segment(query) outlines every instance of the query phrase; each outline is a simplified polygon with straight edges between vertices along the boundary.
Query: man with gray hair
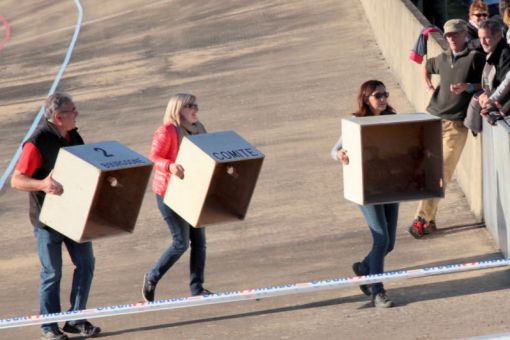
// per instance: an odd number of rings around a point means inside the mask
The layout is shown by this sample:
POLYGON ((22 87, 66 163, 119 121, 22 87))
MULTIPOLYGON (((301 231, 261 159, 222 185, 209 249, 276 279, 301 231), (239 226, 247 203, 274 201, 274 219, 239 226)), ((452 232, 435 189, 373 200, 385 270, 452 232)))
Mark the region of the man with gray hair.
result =
MULTIPOLYGON (((29 204, 30 218, 38 244, 38 253, 41 265, 39 293, 41 314, 61 313, 60 296, 60 283, 62 275, 62 245, 65 245, 72 261, 75 266, 70 299, 71 305, 69 311, 85 310, 94 271, 95 261, 91 242, 77 243, 40 222, 39 217, 43 202, 46 194, 61 195, 64 189, 61 184, 52 178, 52 173, 60 147, 79 145, 84 143, 76 128, 76 119, 78 112, 73 102, 72 97, 64 93, 56 93, 49 96, 45 102, 44 122, 32 135, 23 146, 22 153, 11 180, 11 186, 16 189, 29 192, 29 204)), ((64 323, 63 331, 70 333, 78 333, 84 336, 92 336, 97 334, 102 330, 85 320, 77 320, 64 323)), ((59 328, 57 323, 48 323, 41 326, 42 339, 63 340, 69 337, 59 328)))
POLYGON ((478 33, 481 45, 487 55, 487 60, 484 69, 482 79, 483 92, 479 95, 478 100, 480 107, 484 108, 488 105, 496 101, 496 98, 489 98, 499 88, 498 94, 508 85, 504 84, 500 87, 510 69, 510 48, 503 37, 502 28, 501 24, 497 20, 489 19, 481 24, 478 33))

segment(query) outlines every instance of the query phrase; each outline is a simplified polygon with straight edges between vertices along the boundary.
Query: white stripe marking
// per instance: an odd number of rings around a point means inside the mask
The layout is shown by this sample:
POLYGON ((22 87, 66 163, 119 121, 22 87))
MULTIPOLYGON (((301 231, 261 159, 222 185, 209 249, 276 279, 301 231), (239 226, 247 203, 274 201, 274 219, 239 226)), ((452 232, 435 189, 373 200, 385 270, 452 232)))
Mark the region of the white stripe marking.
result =
MULTIPOLYGON (((75 26, 75 31, 73 35, 72 39, 68 48, 63 62, 57 74, 49 91, 48 95, 53 94, 58 86, 59 83, 70 60, 75 44, 77 40, 80 29, 83 19, 83 10, 81 4, 79 0, 74 0, 75 3, 78 10, 78 18, 77 22, 75 26)), ((12 172, 21 154, 22 148, 23 143, 30 137, 36 128, 40 121, 44 113, 44 108, 42 105, 32 124, 16 151, 7 168, 4 173, 0 179, 0 192, 4 186, 7 179, 12 172)))
POLYGON ((166 299, 149 303, 143 302, 101 307, 90 309, 50 314, 14 317, 0 320, 0 329, 27 326, 53 322, 61 322, 73 320, 98 318, 145 312, 183 308, 248 300, 294 294, 320 291, 357 285, 391 281, 407 278, 413 278, 452 273, 484 269, 506 266, 510 266, 510 258, 461 264, 456 264, 418 269, 389 272, 377 275, 370 275, 358 277, 347 277, 293 284, 285 284, 266 288, 248 289, 239 291, 223 292, 205 296, 185 297, 166 299))

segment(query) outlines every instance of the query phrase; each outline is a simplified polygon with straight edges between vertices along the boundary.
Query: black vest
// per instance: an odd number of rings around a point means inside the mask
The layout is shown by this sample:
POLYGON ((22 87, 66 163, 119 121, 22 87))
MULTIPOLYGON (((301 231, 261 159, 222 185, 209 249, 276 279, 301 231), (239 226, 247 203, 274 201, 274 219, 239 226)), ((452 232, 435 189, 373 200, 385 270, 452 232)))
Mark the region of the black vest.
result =
MULTIPOLYGON (((41 167, 35 171, 31 178, 42 180, 47 177, 54 167, 57 157, 60 148, 73 145, 80 145, 84 143, 76 128, 70 131, 69 132, 70 141, 60 135, 57 129, 52 123, 45 120, 43 123, 26 142, 29 142, 35 145, 41 154, 43 162, 41 167)), ((30 214, 30 221, 34 227, 44 227, 39 221, 39 216, 46 193, 42 191, 29 192, 30 214)))

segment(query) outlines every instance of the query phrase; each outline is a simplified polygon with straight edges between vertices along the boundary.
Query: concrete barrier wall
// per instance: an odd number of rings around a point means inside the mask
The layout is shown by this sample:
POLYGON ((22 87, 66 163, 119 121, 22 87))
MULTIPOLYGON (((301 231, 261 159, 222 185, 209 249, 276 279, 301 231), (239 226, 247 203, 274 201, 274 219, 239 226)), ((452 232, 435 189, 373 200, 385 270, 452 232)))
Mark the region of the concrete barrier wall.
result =
MULTIPOLYGON (((499 122, 497 126, 491 126, 484 121, 483 132, 483 174, 484 172, 483 185, 484 190, 483 197, 484 217, 488 229, 507 258, 510 256, 510 247, 509 243, 510 237, 510 137, 510 126, 503 122, 499 122)), ((510 118, 507 123, 510 124, 510 118)))
MULTIPOLYGON (((417 111, 425 111, 430 95, 425 90, 422 73, 425 61, 420 65, 410 60, 409 55, 422 29, 430 23, 408 0, 360 0, 362 4, 374 33, 375 38, 386 60, 395 74, 400 80, 400 85, 410 101, 415 107, 417 111)), ((456 178, 465 194, 473 214, 481 221, 483 217, 482 190, 482 171, 481 140, 480 136, 476 137, 470 135, 456 172, 456 178)), ((440 34, 434 33, 429 36, 428 43, 428 56, 436 56, 447 48, 447 44, 440 34)))

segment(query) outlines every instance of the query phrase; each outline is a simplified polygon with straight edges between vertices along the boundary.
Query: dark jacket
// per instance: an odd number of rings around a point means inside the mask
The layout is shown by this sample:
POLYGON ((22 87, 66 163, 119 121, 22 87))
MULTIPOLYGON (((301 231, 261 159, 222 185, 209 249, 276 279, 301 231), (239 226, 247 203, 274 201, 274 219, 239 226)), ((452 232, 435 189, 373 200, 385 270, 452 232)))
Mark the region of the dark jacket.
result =
POLYGON ((494 66, 496 70, 495 77, 492 84, 492 89, 496 89, 505 77, 506 73, 510 70, 510 48, 506 42, 504 38, 502 38, 496 47, 496 49, 489 55, 487 59, 487 63, 494 66))
MULTIPOLYGON (((56 127, 50 122, 45 120, 41 126, 37 129, 27 141, 33 143, 37 148, 41 154, 43 162, 41 167, 33 174, 32 178, 41 180, 47 177, 54 167, 58 153, 61 147, 84 144, 83 140, 75 128, 69 132, 70 141, 60 135, 56 127)), ((45 192, 41 191, 29 192, 30 214, 30 218, 31 222, 34 227, 41 227, 39 220, 40 213, 45 196, 45 192)))
POLYGON ((469 50, 475 50, 485 54, 485 53, 481 45, 480 40, 478 36, 478 30, 475 26, 470 23, 468 23, 467 27, 468 43, 467 45, 469 50))

